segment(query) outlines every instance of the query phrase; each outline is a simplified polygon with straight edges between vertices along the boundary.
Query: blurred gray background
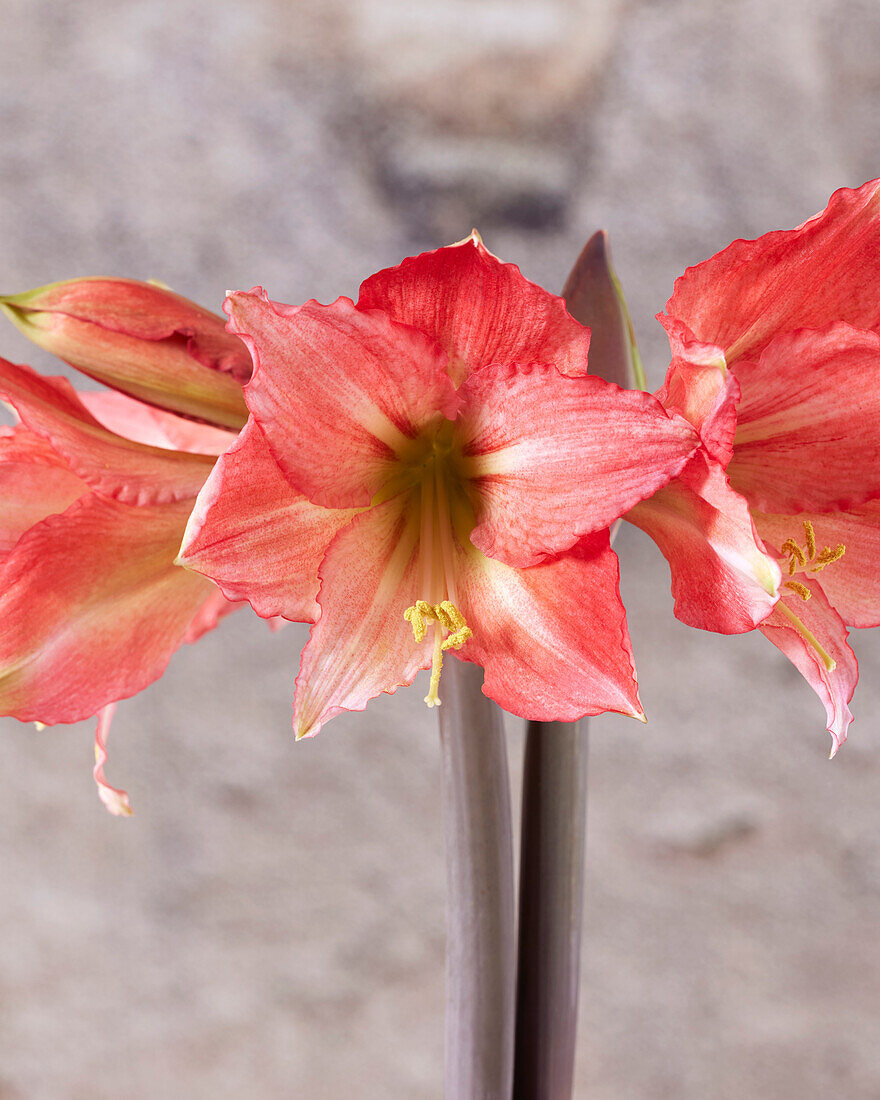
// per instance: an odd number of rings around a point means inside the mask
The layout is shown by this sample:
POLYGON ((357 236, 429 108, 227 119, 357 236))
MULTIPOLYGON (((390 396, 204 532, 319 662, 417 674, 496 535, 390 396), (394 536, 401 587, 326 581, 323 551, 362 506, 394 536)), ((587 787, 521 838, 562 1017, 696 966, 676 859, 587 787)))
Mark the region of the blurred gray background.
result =
MULTIPOLYGON (((225 290, 260 283, 282 302, 354 294, 362 277, 411 253, 459 239, 477 224, 491 249, 549 288, 559 288, 587 235, 607 227, 653 385, 667 366, 665 337, 654 321, 680 272, 737 238, 797 224, 822 207, 833 190, 880 174, 880 5, 809 0, 431 0, 107 2, 1 0, 0 14, 0 285, 9 292, 80 274, 151 276, 218 310, 225 290)), ((305 627, 272 635, 250 612, 239 612, 210 637, 178 654, 162 681, 118 709, 107 777, 130 792, 137 816, 114 820, 100 806, 91 777, 93 724, 41 731, 4 719, 0 744, 0 1096, 1 1100, 438 1098, 441 1094, 444 894, 436 728, 418 686, 333 722, 316 740, 295 745, 289 728, 292 685, 305 627)), ((648 727, 611 716, 594 721, 578 1096, 595 1100, 874 1099, 880 1095, 880 805, 879 640, 854 633, 862 668, 850 741, 832 764, 821 705, 793 669, 761 636, 720 638, 685 629, 672 618, 665 562, 636 530, 623 530, 618 545, 648 727)), ((0 333, 0 355, 52 368, 8 327, 0 333)), ((510 720, 510 752, 517 783, 522 724, 510 720)))

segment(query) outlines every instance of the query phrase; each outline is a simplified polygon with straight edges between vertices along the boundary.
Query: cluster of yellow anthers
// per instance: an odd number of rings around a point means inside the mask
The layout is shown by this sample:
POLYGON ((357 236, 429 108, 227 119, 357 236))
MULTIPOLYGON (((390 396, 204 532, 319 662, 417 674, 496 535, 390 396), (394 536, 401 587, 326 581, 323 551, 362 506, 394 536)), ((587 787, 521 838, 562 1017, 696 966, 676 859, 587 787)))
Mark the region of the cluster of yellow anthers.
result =
POLYGON ((434 649, 429 693, 424 700, 429 707, 440 705, 441 701, 437 694, 442 666, 442 653, 447 650, 460 648, 473 634, 460 611, 451 601, 445 600, 435 606, 421 599, 404 611, 404 618, 411 623, 415 640, 418 644, 425 639, 429 623, 436 623, 434 641, 434 649), (446 638, 442 638, 442 630, 449 632, 446 638))
MULTIPOLYGON (((813 525, 810 521, 804 521, 805 546, 801 547, 793 538, 787 539, 781 546, 782 553, 789 555, 789 576, 793 576, 798 571, 818 572, 843 557, 846 549, 842 543, 835 548, 826 546, 818 554, 813 525)), ((784 586, 794 591, 805 601, 811 598, 811 591, 805 584, 789 579, 784 586)))

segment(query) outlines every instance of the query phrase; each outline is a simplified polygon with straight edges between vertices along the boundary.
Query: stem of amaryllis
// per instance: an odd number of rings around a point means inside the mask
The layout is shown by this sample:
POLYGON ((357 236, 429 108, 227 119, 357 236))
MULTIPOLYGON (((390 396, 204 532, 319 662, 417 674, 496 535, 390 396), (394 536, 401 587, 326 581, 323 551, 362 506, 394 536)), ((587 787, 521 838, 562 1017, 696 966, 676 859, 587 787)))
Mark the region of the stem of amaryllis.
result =
POLYGON ((522 809, 517 1000, 514 1100, 571 1100, 576 1043, 585 855, 587 784, 587 722, 574 723, 528 723, 525 757, 522 809))
POLYGON ((477 665, 450 659, 444 668, 442 705, 439 709, 442 759, 442 783, 447 866, 445 1100, 510 1100, 513 1072, 515 955, 512 833, 508 765, 501 710, 481 692, 483 673, 477 665))
MULTIPOLYGON (((528 728, 523 781, 520 888, 519 958, 514 1095, 517 1100, 571 1100, 576 1042, 585 852, 587 785, 587 728, 584 720, 580 724, 530 722, 528 728)), ((599 231, 589 239, 567 280, 563 293, 568 310, 577 320, 591 328, 590 372, 624 387, 647 388, 622 290, 612 268, 606 233, 599 231)))

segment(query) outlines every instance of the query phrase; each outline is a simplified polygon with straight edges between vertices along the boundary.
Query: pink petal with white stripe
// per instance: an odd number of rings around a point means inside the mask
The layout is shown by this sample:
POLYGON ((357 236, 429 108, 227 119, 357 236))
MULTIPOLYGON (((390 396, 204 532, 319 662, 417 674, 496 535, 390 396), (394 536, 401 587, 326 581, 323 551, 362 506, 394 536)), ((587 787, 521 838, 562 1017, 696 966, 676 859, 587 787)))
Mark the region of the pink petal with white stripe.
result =
POLYGON ((486 554, 515 566, 529 566, 571 547, 580 537, 609 526, 638 501, 652 494, 681 470, 700 441, 685 419, 668 415, 652 395, 623 389, 592 376, 573 378, 561 375, 554 367, 489 366, 471 375, 461 388, 462 410, 457 427, 463 451, 463 470, 473 479, 471 493, 478 521, 470 540, 486 554))
POLYGON ((563 300, 525 278, 515 264, 503 263, 487 250, 475 233, 457 244, 403 260, 401 264, 373 275, 361 285, 358 309, 380 309, 396 321, 417 328, 443 349, 449 359, 449 374, 458 385, 470 372, 493 363, 524 364, 535 362, 554 364, 563 374, 586 374, 590 332, 570 316, 563 300))
POLYGON ((482 665, 485 671, 484 693, 510 712, 531 720, 569 721, 610 710, 643 719, 625 613, 618 591, 619 573, 617 558, 610 548, 607 530, 587 537, 569 551, 530 568, 517 569, 457 543, 457 588, 462 612, 474 635, 455 655, 482 665))
POLYGON ((425 594, 419 591, 418 549, 418 509, 405 494, 356 516, 331 542, 321 567, 320 615, 302 655, 294 706, 294 726, 297 738, 314 736, 325 722, 344 711, 363 710, 370 699, 411 683, 419 670, 431 664, 430 639, 416 644, 410 624, 403 616, 406 609, 425 594))
POLYGON ((331 539, 357 514, 354 509, 327 509, 313 503, 292 488, 273 457, 258 425, 252 417, 234 444, 222 455, 200 494, 186 528, 178 561, 212 579, 230 600, 247 600, 259 616, 270 619, 278 615, 293 621, 315 621, 320 613, 316 600, 319 587, 318 570, 331 539))
POLYGON ((231 294, 226 303, 231 329, 246 341, 254 361, 254 376, 246 389, 246 400, 284 474, 294 487, 315 503, 338 508, 366 506, 412 448, 414 439, 424 427, 456 412, 457 399, 444 367, 445 358, 436 346, 414 330, 394 322, 380 312, 360 312, 346 297, 326 306, 312 301, 296 308, 271 302, 262 290, 231 294))
POLYGON ((774 513, 817 512, 854 507, 880 495, 880 386, 878 382, 880 335, 838 324, 819 331, 806 330, 784 334, 769 345, 758 363, 738 363, 736 373, 742 389, 733 454, 727 470, 732 485, 757 509, 774 513))

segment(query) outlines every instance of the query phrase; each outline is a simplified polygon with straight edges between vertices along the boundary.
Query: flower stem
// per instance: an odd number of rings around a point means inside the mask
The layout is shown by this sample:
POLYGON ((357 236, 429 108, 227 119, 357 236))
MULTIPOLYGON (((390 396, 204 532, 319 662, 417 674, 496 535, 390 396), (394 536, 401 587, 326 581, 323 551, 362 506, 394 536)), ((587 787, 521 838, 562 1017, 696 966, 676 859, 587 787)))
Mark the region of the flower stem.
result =
POLYGON ((587 723, 528 723, 523 785, 519 919, 519 937, 514 1100, 571 1100, 576 1046, 584 872, 587 788, 587 723))
POLYGON ((442 784, 447 858, 445 1096, 449 1100, 510 1100, 513 1066, 515 948, 512 834, 507 757, 501 710, 481 692, 483 673, 477 665, 449 659, 443 678, 442 705, 439 709, 442 761, 442 784))

